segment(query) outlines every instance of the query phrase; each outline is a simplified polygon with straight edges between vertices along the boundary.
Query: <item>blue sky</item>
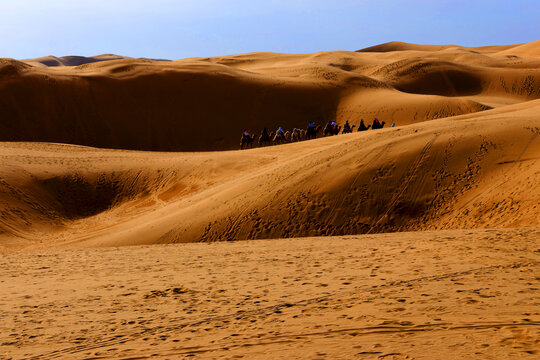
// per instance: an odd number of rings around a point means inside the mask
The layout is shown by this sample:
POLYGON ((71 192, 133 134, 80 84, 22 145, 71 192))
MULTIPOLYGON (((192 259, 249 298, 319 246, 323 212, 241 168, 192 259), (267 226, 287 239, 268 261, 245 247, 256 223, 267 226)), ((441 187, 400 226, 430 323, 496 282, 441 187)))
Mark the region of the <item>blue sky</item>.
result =
POLYGON ((108 53, 139 57, 176 59, 195 56, 209 56, 261 51, 305 53, 329 50, 353 50, 394 40, 427 44, 454 44, 470 46, 521 43, 540 39, 540 0, 534 0, 316 0, 124 0, 0 0, 0 56, 21 59, 49 55, 82 55, 86 56, 108 53))

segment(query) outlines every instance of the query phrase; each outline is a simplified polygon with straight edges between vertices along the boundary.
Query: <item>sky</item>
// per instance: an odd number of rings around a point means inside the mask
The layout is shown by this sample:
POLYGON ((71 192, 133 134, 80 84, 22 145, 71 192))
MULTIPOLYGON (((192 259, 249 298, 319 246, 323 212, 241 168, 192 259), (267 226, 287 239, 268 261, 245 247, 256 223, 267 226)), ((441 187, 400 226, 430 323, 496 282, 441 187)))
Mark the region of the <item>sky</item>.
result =
POLYGON ((355 50, 390 41, 400 41, 425 44, 454 44, 466 46, 513 44, 540 40, 540 0, 282 0, 0 0, 0 57, 23 59, 51 55, 61 56, 70 55, 88 56, 111 53, 127 56, 169 59, 214 56, 263 51, 290 53, 308 53, 331 50, 355 50))

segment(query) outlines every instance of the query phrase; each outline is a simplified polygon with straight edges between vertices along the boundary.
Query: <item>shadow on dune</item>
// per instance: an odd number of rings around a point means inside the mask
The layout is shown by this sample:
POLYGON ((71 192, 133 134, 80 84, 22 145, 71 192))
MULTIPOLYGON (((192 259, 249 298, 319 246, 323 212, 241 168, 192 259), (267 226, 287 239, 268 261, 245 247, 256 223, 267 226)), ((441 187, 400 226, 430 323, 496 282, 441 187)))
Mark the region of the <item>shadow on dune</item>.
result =
POLYGON ((450 46, 420 46, 420 54, 412 44, 392 43, 373 50, 387 50, 391 52, 328 52, 304 55, 259 53, 174 61, 156 61, 145 59, 120 59, 109 61, 114 55, 97 56, 90 62, 81 57, 67 57, 61 61, 81 66, 56 68, 36 67, 12 59, 0 60, 0 141, 35 141, 58 142, 109 148, 166 151, 202 151, 238 149, 241 131, 260 132, 262 128, 275 129, 281 126, 288 130, 306 127, 309 122, 325 123, 334 119, 341 125, 347 120, 352 125, 358 125, 361 119, 377 117, 387 122, 402 125, 485 110, 491 107, 483 97, 512 97, 512 101, 529 100, 540 97, 536 62, 529 60, 518 67, 508 65, 506 57, 490 57, 494 50, 466 50, 450 46), (458 98, 479 95, 480 99, 458 98))
POLYGON ((282 126, 304 127, 309 121, 323 122, 328 117, 335 116, 341 89, 333 85, 322 85, 296 81, 286 82, 260 76, 249 76, 244 73, 221 66, 206 65, 201 67, 175 67, 168 69, 138 61, 86 64, 80 71, 93 71, 89 74, 75 72, 73 76, 44 76, 33 71, 17 72, 10 66, 1 68, 11 75, 0 82, 0 141, 39 141, 68 143, 107 148, 170 151, 199 151, 237 149, 240 131, 245 128, 259 131, 264 126, 271 128, 282 126))
POLYGON ((74 174, 70 175, 49 178, 41 181, 43 187, 55 201, 53 202, 58 213, 69 220, 73 220, 98 214, 112 207, 115 203, 120 193, 120 187, 119 183, 105 177, 98 178, 96 182, 92 182, 84 177, 74 174))
POLYGON ((415 94, 426 94, 446 96, 467 96, 480 94, 482 91, 482 82, 480 78, 468 72, 453 69, 443 70, 432 71, 410 80, 400 80, 393 85, 400 91, 415 94))

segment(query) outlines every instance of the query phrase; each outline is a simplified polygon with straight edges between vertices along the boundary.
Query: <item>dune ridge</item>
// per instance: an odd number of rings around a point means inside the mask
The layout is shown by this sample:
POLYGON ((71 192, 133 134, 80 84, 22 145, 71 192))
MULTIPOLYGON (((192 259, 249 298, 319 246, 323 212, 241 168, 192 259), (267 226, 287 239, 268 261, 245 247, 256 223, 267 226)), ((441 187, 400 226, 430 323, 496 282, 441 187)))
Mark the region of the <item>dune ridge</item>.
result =
POLYGON ((499 53, 503 54, 516 56, 523 57, 540 57, 540 40, 529 43, 521 44, 504 50, 499 53))
POLYGON ((107 150, 51 144, 3 143, 0 149, 4 163, 1 175, 2 199, 7 206, 3 209, 0 227, 6 239, 12 239, 13 248, 39 245, 38 238, 46 246, 102 246, 310 236, 325 236, 402 231, 540 225, 538 162, 540 158, 540 120, 535 116, 540 108, 539 100, 499 108, 488 111, 383 130, 324 138, 280 146, 243 151, 198 153, 155 153, 107 150))
POLYGON ((488 46, 472 47, 466 47, 455 45, 439 45, 417 44, 398 41, 393 41, 357 50, 357 52, 383 52, 406 51, 427 51, 432 52, 451 49, 461 49, 485 51, 491 51, 495 52, 504 51, 525 45, 523 44, 499 45, 488 46))
POLYGON ((539 58, 505 55, 506 50, 535 48, 535 43, 509 47, 466 48, 445 46, 432 48, 428 51, 354 52, 340 51, 305 54, 254 53, 210 58, 195 58, 173 61, 125 58, 109 61, 113 55, 77 66, 37 67, 13 60, 2 60, 0 67, 0 141, 47 141, 119 149, 173 151, 200 151, 237 149, 242 128, 257 132, 264 127, 305 127, 310 120, 322 124, 334 119, 342 125, 346 120, 357 125, 362 118, 368 122, 377 117, 389 124, 394 122, 403 125, 486 110, 496 107, 540 98, 539 58))
POLYGON ((79 66, 84 64, 97 62, 102 61, 119 60, 129 58, 113 54, 103 54, 101 55, 87 57, 83 56, 66 56, 58 57, 51 55, 43 57, 21 60, 24 62, 32 66, 45 67, 73 66, 79 66))
POLYGON ((538 183, 540 89, 538 61, 532 58, 517 60, 498 53, 503 50, 491 47, 483 51, 443 47, 421 57, 414 51, 352 53, 343 51, 308 54, 256 53, 162 62, 145 59, 126 59, 88 63, 74 67, 38 68, 13 59, 0 61, 0 112, 4 113, 0 134, 13 142, 1 143, 0 198, 4 205, 0 217, 2 251, 9 252, 25 248, 100 246, 339 235, 444 229, 537 226, 540 215, 538 183), (398 123, 398 127, 244 151, 166 153, 136 152, 119 149, 202 150, 238 148, 238 128, 301 127, 308 121, 324 122, 331 118, 356 124, 362 118, 398 123), (109 150, 60 143, 76 143, 118 148, 109 150))

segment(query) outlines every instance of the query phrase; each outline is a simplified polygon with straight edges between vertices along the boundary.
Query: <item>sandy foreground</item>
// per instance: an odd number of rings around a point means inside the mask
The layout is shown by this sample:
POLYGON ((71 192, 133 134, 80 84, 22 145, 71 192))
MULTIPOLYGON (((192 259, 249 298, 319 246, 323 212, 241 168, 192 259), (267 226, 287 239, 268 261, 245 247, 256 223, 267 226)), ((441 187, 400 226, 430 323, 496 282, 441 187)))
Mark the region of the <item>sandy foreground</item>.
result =
POLYGON ((116 359, 239 358, 380 359, 537 358, 539 352, 540 324, 538 277, 540 267, 539 226, 506 230, 459 230, 216 243, 140 246, 9 254, 0 259, 0 316, 1 359, 116 359))

